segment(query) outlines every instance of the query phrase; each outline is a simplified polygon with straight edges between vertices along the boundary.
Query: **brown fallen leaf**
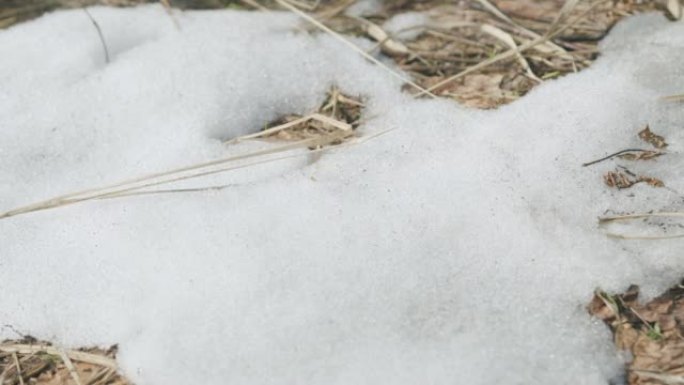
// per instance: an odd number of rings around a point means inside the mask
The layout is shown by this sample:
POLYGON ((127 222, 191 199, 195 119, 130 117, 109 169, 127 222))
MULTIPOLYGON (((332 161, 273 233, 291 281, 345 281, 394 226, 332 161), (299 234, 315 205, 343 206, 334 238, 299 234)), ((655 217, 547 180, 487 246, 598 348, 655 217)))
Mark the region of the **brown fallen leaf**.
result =
POLYGON ((620 158, 633 161, 644 160, 650 160, 665 154, 664 152, 658 151, 642 151, 636 152, 628 152, 617 156, 620 158))
POLYGON ((668 146, 663 137, 655 134, 651 131, 648 125, 638 134, 639 138, 655 147, 659 149, 664 148, 668 146))
POLYGON ((664 187, 665 185, 663 181, 653 177, 643 176, 639 176, 624 168, 622 170, 610 171, 603 176, 604 182, 607 186, 622 189, 628 188, 638 183, 645 183, 653 187, 664 187))
POLYGON ((665 186, 664 182, 663 182, 659 179, 651 177, 640 177, 638 182, 644 182, 653 187, 663 187, 665 186))
MULTIPOLYGON (((504 103, 507 98, 507 94, 500 88, 504 77, 502 74, 476 74, 465 76, 462 81, 452 83, 438 90, 438 94, 452 97, 466 106, 484 109, 494 108, 504 103)), ((436 84, 443 79, 438 77, 433 77, 424 83, 428 85, 436 84)))
POLYGON ((639 182, 629 175, 625 173, 618 171, 612 171, 605 174, 603 178, 606 185, 610 187, 614 187, 620 189, 628 188, 639 182))

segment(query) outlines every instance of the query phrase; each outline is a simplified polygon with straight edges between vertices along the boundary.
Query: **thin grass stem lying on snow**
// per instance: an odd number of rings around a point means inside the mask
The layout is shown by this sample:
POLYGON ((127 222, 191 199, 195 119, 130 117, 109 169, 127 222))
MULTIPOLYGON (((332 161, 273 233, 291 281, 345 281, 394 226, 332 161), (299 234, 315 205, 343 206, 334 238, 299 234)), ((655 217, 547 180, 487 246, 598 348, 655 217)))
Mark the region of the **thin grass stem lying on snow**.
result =
MULTIPOLYGON (((234 170, 308 154, 325 151, 328 147, 323 147, 337 142, 348 137, 349 132, 342 130, 325 136, 315 137, 273 148, 233 156, 183 167, 167 171, 150 174, 101 187, 88 189, 60 196, 0 213, 0 219, 8 218, 13 216, 60 207, 91 200, 113 198, 134 195, 142 189, 234 170), (286 152, 314 146, 318 148, 304 153, 272 158, 261 159, 250 163, 233 165, 234 162, 268 156, 273 154, 286 152), (232 164, 227 167, 217 167, 227 164, 232 164)), ((367 140, 376 137, 385 133, 385 131, 365 139, 367 140)), ((361 143, 366 140, 354 142, 361 143)))
MULTIPOLYGON (((601 226, 620 221, 627 221, 641 219, 658 217, 667 218, 684 218, 684 212, 661 212, 657 213, 640 213, 619 215, 602 217, 599 218, 599 225, 601 226)), ((626 234, 622 234, 613 232, 606 232, 607 236, 614 238, 630 240, 659 240, 684 238, 684 233, 679 234, 663 235, 626 234)))
POLYGON ((155 185, 170 183, 175 181, 203 176, 219 172, 227 171, 240 167, 234 167, 209 171, 202 171, 212 167, 247 159, 304 148, 313 145, 324 145, 339 139, 338 135, 332 135, 325 138, 312 138, 277 147, 219 159, 161 172, 146 175, 102 187, 89 189, 64 195, 15 209, 0 214, 0 219, 18 215, 72 204, 89 200, 112 196, 120 193, 132 191, 155 185))
POLYGON ((684 94, 680 94, 678 95, 672 95, 661 98, 665 101, 675 102, 684 101, 684 94))
POLYGON ((647 213, 629 214, 612 216, 602 217, 599 218, 599 223, 602 224, 615 221, 621 221, 639 219, 643 218, 658 217, 684 217, 684 212, 660 212, 658 213, 647 213))

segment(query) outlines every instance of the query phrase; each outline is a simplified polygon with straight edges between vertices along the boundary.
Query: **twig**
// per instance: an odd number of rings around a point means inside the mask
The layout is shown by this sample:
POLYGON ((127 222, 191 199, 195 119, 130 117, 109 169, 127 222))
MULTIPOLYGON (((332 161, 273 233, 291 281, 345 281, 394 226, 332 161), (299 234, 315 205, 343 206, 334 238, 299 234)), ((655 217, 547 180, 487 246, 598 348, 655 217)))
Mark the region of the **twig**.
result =
POLYGON ((586 167, 612 158, 629 152, 653 152, 649 150, 639 149, 625 149, 596 160, 582 164, 582 167, 586 167))
POLYGON ((82 7, 82 9, 91 21, 95 28, 97 32, 102 45, 104 51, 105 61, 107 64, 111 61, 110 60, 108 49, 103 34, 99 25, 89 12, 86 7, 82 7))

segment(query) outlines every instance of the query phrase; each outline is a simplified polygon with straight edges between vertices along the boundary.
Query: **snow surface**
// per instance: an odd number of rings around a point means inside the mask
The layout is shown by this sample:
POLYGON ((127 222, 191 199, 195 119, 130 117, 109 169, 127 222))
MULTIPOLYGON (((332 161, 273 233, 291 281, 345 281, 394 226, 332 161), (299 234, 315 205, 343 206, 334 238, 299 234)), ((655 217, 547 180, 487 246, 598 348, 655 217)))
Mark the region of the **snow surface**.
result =
MULTIPOLYGON (((620 241, 603 236, 595 218, 606 211, 681 209, 684 107, 659 101, 659 96, 684 92, 684 23, 671 23, 656 15, 639 16, 617 25, 603 45, 604 56, 586 71, 544 84, 519 101, 494 111, 471 111, 444 100, 413 100, 401 93, 398 81, 328 37, 303 34, 292 14, 223 11, 176 13, 183 28, 178 32, 159 5, 132 9, 91 8, 108 42, 113 59, 106 65, 99 41, 88 18, 80 10, 56 12, 0 33, 0 210, 134 176, 270 146, 259 142, 227 147, 220 140, 256 130, 281 113, 311 112, 331 84, 370 100, 363 135, 393 130, 361 144, 337 148, 316 162, 295 158, 188 182, 184 186, 231 184, 221 191, 141 196, 97 201, 0 220, 0 323, 67 346, 120 343, 122 369, 139 385, 216 384, 604 384, 622 371, 607 329, 583 309, 597 286, 616 291, 638 282, 651 296, 679 279, 684 266, 679 250, 683 241, 620 241), (670 142, 670 155, 635 167, 664 180, 670 190, 640 185, 625 191, 608 190, 600 177, 616 165, 612 161, 583 169, 582 163, 639 143, 635 135, 647 123, 670 142)), ((9 328, 3 328, 0 337, 16 337, 9 328)))
POLYGON ((404 40, 408 40, 415 39, 425 28, 425 26, 429 24, 430 20, 429 16, 427 14, 420 12, 406 12, 395 15, 383 24, 383 29, 392 36, 404 40))

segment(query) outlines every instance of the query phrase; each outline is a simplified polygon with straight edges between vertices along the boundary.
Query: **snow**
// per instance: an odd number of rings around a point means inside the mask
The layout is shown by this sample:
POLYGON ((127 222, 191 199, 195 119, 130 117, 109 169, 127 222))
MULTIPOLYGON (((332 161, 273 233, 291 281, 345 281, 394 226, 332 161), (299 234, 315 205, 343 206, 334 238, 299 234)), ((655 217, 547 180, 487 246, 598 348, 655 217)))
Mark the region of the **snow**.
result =
POLYGON ((427 14, 419 12, 404 12, 391 17, 388 21, 383 24, 384 30, 394 37, 407 40, 415 39, 419 34, 423 32, 425 26, 429 24, 429 17, 427 14))
MULTIPOLYGON (((90 12, 101 26, 113 57, 108 65, 89 19, 80 10, 56 12, 0 33, 0 211, 72 191, 269 146, 258 142, 229 147, 220 140, 257 130, 281 113, 310 113, 331 84, 369 99, 368 120, 360 129, 364 136, 387 132, 363 143, 334 149, 315 162, 299 157, 186 182, 182 186, 231 185, 220 191, 148 195, 96 201, 0 220, 0 323, 68 347, 119 343, 121 368, 138 384, 496 384, 602 384, 621 373, 621 363, 605 326, 589 317, 584 307, 596 286, 615 291, 637 282, 651 296, 674 283, 684 265, 677 251, 682 241, 645 242, 610 239, 597 228, 596 218, 607 211, 681 209, 684 108, 657 98, 684 91, 684 26, 657 15, 638 16, 616 26, 602 46, 603 56, 588 70, 544 84, 517 102, 494 111, 472 111, 445 100, 413 100, 401 93, 398 81, 327 36, 308 36, 296 28, 301 22, 289 14, 224 11, 176 13, 183 30, 178 31, 158 5, 131 9, 92 8, 90 12), (640 185, 625 191, 610 190, 602 184, 602 174, 615 168, 615 160, 584 168, 580 164, 637 144, 636 134, 646 124, 669 141, 668 156, 630 168, 663 179, 669 190, 640 185)), ((3 328, 0 337, 16 337, 9 328, 3 328)))

